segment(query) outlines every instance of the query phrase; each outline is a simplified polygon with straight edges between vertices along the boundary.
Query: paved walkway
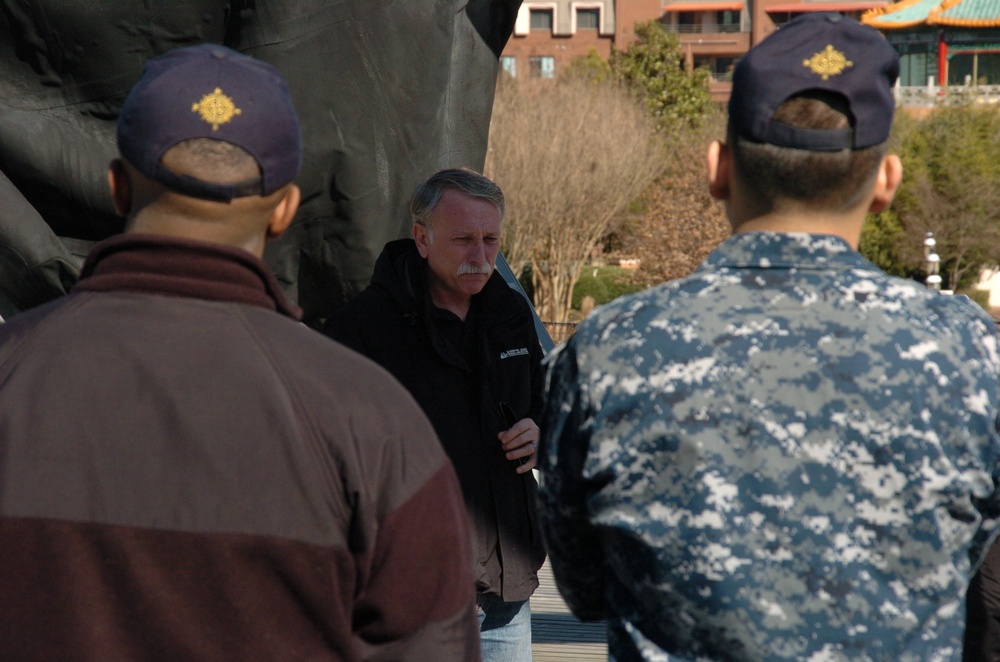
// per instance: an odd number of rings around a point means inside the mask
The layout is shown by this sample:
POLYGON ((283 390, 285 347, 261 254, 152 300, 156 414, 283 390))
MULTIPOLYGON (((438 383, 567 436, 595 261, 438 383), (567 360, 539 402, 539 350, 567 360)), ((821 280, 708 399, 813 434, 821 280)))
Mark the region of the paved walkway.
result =
POLYGON ((532 642, 533 662, 581 662, 607 659, 605 623, 582 623, 571 614, 558 593, 547 560, 539 574, 540 585, 531 599, 532 621, 532 642))

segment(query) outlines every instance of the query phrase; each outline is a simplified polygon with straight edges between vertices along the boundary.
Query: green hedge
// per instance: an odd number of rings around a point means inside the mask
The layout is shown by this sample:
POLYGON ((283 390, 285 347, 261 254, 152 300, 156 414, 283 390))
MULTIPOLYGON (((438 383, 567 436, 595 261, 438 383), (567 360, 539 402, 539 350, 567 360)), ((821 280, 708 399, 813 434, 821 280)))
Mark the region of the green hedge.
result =
POLYGON ((631 282, 631 270, 608 266, 606 267, 585 267, 582 271, 579 279, 575 285, 572 300, 572 308, 579 310, 584 297, 588 295, 594 297, 596 305, 601 305, 624 295, 639 291, 642 287, 631 282))
MULTIPOLYGON (((615 266, 595 267, 587 266, 582 270, 581 275, 574 288, 572 300, 572 308, 580 311, 582 299, 586 296, 593 296, 595 300, 595 305, 601 305, 621 296, 645 289, 640 285, 631 282, 632 271, 615 266)), ((528 296, 533 299, 533 286, 530 266, 525 266, 518 279, 528 296)))

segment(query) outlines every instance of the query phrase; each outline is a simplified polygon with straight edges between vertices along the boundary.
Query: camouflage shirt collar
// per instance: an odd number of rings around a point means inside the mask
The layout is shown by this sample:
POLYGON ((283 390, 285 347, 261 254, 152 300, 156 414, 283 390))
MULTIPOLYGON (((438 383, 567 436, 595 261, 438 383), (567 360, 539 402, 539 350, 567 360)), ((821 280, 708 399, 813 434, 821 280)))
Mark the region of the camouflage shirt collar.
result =
POLYGON ((871 268, 871 264, 856 251, 843 239, 837 236, 802 233, 750 232, 734 235, 718 246, 706 259, 702 266, 703 269, 736 268, 752 268, 843 269, 862 267, 871 268))

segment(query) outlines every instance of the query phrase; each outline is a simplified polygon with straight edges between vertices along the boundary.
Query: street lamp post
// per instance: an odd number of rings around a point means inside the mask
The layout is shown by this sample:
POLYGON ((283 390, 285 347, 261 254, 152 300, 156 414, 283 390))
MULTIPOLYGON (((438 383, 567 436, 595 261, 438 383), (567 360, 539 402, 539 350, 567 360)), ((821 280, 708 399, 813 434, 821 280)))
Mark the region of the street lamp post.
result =
POLYGON ((935 250, 936 242, 933 232, 927 232, 924 241, 925 267, 926 276, 925 281, 926 286, 931 289, 937 290, 941 289, 942 278, 939 274, 940 266, 940 257, 935 250))

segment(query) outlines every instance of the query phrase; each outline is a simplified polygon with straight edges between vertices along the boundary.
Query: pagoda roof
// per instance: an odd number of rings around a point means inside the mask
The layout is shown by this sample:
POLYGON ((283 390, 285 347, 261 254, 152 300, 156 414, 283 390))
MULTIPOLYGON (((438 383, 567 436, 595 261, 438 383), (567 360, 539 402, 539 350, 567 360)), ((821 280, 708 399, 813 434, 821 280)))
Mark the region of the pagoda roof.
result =
POLYGON ((939 26, 973 28, 993 28, 1000 27, 1000 0, 901 0, 890 5, 866 11, 861 18, 862 22, 882 30, 904 29, 922 26, 939 26))

